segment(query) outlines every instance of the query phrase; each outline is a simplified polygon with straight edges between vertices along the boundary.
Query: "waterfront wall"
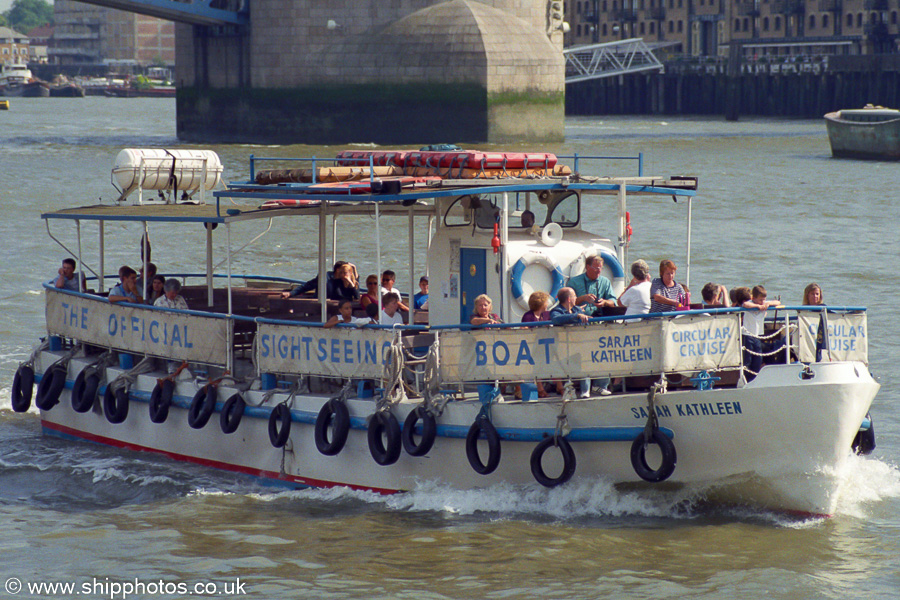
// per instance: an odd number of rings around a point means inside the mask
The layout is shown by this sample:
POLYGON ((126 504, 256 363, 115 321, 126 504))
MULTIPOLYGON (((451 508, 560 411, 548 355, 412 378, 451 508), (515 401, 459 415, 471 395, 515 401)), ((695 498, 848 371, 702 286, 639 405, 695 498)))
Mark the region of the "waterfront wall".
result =
POLYGON ((564 133, 564 68, 561 32, 552 29, 546 0, 389 0, 254 0, 248 31, 180 25, 176 30, 177 130, 184 141, 329 144, 372 141, 380 144, 560 140, 564 133))
POLYGON ((664 73, 635 74, 567 85, 566 112, 571 115, 627 114, 632 115, 726 115, 733 109, 737 116, 770 116, 819 118, 828 112, 845 108, 859 108, 868 103, 891 107, 900 107, 900 56, 888 57, 851 57, 831 59, 827 68, 804 69, 794 65, 784 68, 749 69, 733 78, 728 76, 724 67, 705 70, 670 68, 664 73), (736 106, 730 106, 729 93, 736 99, 736 106))

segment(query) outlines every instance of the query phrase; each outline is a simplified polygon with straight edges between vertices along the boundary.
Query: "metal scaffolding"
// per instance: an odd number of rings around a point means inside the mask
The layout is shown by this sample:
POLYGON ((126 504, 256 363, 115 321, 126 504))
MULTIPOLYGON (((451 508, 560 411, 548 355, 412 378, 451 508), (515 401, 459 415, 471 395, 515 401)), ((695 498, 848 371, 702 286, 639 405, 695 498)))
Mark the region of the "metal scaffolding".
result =
POLYGON ((568 48, 563 51, 566 62, 566 83, 582 81, 655 69, 662 69, 663 65, 656 57, 642 38, 632 38, 625 40, 568 48))

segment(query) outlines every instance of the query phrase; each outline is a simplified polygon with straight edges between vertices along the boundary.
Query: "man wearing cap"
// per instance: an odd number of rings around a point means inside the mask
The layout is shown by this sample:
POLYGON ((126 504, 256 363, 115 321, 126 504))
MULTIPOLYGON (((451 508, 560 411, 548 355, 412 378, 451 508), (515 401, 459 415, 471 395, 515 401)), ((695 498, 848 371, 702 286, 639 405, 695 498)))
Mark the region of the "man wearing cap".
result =
POLYGON ((576 305, 582 307, 587 315, 596 316, 597 309, 606 306, 616 306, 616 296, 612 293, 610 280, 600 274, 604 263, 601 256, 591 255, 585 259, 585 273, 569 279, 568 286, 574 289, 577 296, 576 305))
POLYGON ((420 292, 416 293, 414 296, 414 309, 424 310, 428 308, 429 288, 429 280, 427 276, 422 276, 419 281, 420 292))

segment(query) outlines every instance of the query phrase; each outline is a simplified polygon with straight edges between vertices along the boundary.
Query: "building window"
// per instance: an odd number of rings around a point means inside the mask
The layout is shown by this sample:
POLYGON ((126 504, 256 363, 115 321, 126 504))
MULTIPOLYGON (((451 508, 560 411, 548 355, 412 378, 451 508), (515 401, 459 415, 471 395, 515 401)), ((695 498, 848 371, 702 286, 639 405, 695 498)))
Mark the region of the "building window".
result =
POLYGON ((582 25, 578 23, 576 31, 577 32, 576 35, 577 37, 581 37, 582 35, 582 25))
POLYGON ((847 14, 846 20, 846 24, 848 27, 852 27, 853 23, 853 18, 852 14, 847 14))
POLYGON ((857 16, 857 27, 860 28, 862 27, 863 17, 862 13, 858 13, 857 16))
POLYGON ((780 16, 776 16, 774 20, 774 30, 778 32, 781 28, 781 18, 780 16))
POLYGON ((607 36, 607 25, 605 22, 602 26, 602 36, 607 36))
POLYGON ((821 25, 823 29, 828 27, 828 15, 823 13, 822 18, 821 25))
POLYGON ((678 8, 683 8, 683 0, 678 0, 678 8))
POLYGON ((734 27, 735 32, 740 32, 741 28, 741 23, 740 19, 736 19, 735 18, 734 27))
POLYGON ((655 22, 653 21, 652 20, 649 24, 649 34, 651 34, 651 35, 655 33, 655 22))
POLYGON ((898 14, 897 11, 892 11, 891 16, 891 24, 897 25, 898 14))
POLYGON ((681 20, 678 21, 678 26, 677 28, 679 33, 683 32, 683 21, 681 20))
POLYGON ((612 5, 612 10, 615 11, 618 9, 617 1, 615 0, 613 0, 612 5))
POLYGON ((669 33, 673 33, 674 31, 674 21, 669 21, 668 25, 668 29, 669 33))
POLYGON ((607 11, 607 5, 606 0, 603 0, 602 7, 602 11, 605 12, 607 11))
POLYGON ((769 18, 764 16, 762 24, 763 31, 769 31, 769 18))
POLYGON ((809 18, 809 28, 810 30, 815 29, 816 25, 816 22, 815 15, 810 15, 809 18))

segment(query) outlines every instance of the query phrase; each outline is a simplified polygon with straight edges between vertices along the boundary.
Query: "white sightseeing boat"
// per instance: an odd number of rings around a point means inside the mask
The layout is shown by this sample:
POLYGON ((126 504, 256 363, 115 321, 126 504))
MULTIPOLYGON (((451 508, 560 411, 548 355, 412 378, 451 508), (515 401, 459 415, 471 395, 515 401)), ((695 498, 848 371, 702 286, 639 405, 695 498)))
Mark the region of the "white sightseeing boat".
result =
MULTIPOLYGON (((768 328, 784 333, 791 353, 747 383, 743 369, 740 309, 712 309, 626 317, 614 311, 582 325, 520 324, 526 296, 538 288, 554 294, 568 277, 582 273, 586 256, 601 254, 615 293, 623 291, 629 226, 626 201, 681 203, 689 217, 698 182, 693 177, 585 177, 588 159, 575 157, 570 171, 549 154, 450 152, 347 152, 328 162, 257 173, 251 157, 251 180, 213 192, 222 174, 218 157, 207 151, 126 150, 113 174, 123 192, 118 202, 43 213, 48 227, 74 221, 80 244, 71 254, 91 273, 85 294, 45 285, 47 339, 18 370, 13 387, 13 408, 27 411, 34 393, 45 434, 164 454, 171 458, 222 468, 290 486, 343 486, 386 493, 410 490, 427 481, 464 489, 502 484, 551 486, 595 478, 637 488, 699 486, 710 500, 809 515, 832 515, 840 492, 840 472, 857 437, 874 439, 867 413, 879 386, 867 370, 866 311, 856 307, 783 307, 768 328), (264 219, 312 218, 318 222, 318 273, 329 270, 340 215, 374 215, 377 240, 383 218, 407 224, 410 248, 417 232, 427 229, 427 265, 417 266, 409 250, 410 282, 426 267, 432 288, 427 312, 415 312, 409 326, 321 327, 336 308, 320 285, 318 297, 281 298, 289 280, 232 273, 231 228, 264 219), (191 311, 110 302, 103 255, 104 223, 132 223, 144 229, 206 226, 207 260, 203 275, 178 274, 191 311), (563 396, 536 397, 534 379, 573 382, 586 378, 614 377, 612 395, 581 398, 568 383, 563 396), (619 220, 611 240, 588 231, 582 218, 589 203, 606 203, 619 220), (468 327, 474 297, 487 292, 507 326, 468 327), (82 224, 98 226, 100 257, 81 257, 82 224), (224 273, 213 273, 212 238, 215 228, 228 242, 224 273), (827 347, 816 362, 818 328, 827 330, 827 347), (537 217, 535 227, 519 224, 526 209, 537 217), (525 399, 515 401, 509 387, 519 383, 525 399), (149 189, 163 199, 145 200, 149 189)), ((374 258, 381 273, 381 248, 374 258)))

